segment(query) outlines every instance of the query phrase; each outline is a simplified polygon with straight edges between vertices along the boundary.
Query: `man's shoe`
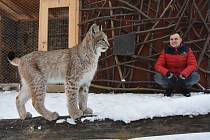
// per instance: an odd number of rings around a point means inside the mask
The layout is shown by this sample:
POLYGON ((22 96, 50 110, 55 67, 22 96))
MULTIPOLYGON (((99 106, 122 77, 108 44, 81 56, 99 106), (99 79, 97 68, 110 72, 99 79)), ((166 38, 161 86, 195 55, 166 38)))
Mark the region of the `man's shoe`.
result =
POLYGON ((192 95, 189 93, 184 93, 183 95, 187 97, 190 97, 192 95))
POLYGON ((186 97, 190 97, 191 96, 190 91, 189 89, 185 89, 183 92, 183 95, 186 97))
POLYGON ((174 89, 166 89, 165 94, 164 92, 164 96, 171 97, 172 95, 172 90, 174 89))

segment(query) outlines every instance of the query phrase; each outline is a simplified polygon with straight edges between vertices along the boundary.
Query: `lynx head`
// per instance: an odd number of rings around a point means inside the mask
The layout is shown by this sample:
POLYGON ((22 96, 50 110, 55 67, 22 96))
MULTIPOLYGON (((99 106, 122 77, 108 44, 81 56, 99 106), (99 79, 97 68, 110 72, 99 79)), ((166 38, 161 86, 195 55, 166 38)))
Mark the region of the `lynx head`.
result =
POLYGON ((95 24, 93 24, 90 28, 86 36, 86 41, 88 41, 88 45, 89 43, 90 47, 94 47, 91 49, 93 49, 95 53, 99 53, 107 51, 107 49, 108 49, 110 45, 108 41, 107 35, 102 31, 102 28, 99 28, 99 26, 95 24))

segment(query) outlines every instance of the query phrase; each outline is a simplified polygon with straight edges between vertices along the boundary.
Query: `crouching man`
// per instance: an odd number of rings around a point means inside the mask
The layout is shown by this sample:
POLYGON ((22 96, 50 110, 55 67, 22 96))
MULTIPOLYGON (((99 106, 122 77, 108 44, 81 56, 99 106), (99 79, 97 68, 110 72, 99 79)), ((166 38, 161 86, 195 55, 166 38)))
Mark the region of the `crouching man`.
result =
POLYGON ((189 97, 191 96, 190 91, 189 89, 200 80, 200 76, 198 72, 196 72, 197 68, 197 63, 194 55, 191 49, 183 43, 182 37, 182 33, 180 32, 174 32, 170 34, 170 36, 169 45, 162 51, 155 65, 155 69, 158 73, 154 75, 155 82, 162 86, 162 87, 166 89, 165 93, 163 94, 166 96, 172 96, 172 92, 174 88, 175 87, 180 89, 184 96, 189 97))

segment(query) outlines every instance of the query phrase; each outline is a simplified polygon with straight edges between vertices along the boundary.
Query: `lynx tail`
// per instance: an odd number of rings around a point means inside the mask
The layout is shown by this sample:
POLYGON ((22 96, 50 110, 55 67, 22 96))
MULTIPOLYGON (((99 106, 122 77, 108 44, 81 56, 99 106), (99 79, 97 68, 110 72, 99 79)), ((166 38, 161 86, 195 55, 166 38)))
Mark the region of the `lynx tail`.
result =
POLYGON ((7 56, 8 61, 13 65, 15 66, 19 66, 20 64, 20 58, 17 58, 14 52, 9 52, 7 56))

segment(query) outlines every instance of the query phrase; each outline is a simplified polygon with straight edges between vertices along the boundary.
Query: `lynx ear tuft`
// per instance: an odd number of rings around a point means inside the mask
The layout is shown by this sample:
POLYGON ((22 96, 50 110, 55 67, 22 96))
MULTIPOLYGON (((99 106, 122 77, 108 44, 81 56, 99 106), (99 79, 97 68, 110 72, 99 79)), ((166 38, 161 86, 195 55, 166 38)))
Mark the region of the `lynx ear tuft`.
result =
POLYGON ((94 36, 96 32, 95 31, 93 27, 92 29, 92 35, 94 36))
POLYGON ((99 32, 99 26, 98 25, 94 23, 90 28, 89 31, 92 35, 93 36, 95 36, 96 33, 99 32))
POLYGON ((11 61, 16 57, 15 53, 11 51, 11 52, 8 53, 7 58, 10 62, 11 61))

